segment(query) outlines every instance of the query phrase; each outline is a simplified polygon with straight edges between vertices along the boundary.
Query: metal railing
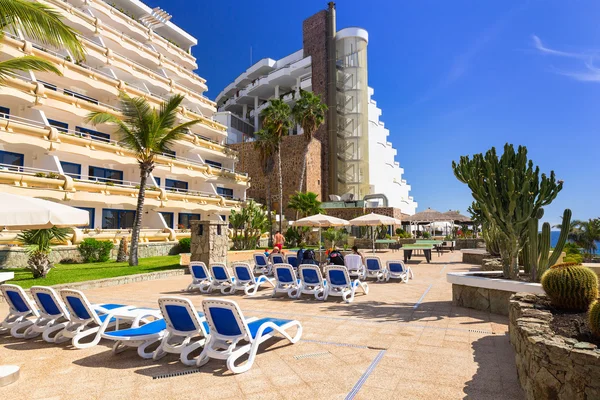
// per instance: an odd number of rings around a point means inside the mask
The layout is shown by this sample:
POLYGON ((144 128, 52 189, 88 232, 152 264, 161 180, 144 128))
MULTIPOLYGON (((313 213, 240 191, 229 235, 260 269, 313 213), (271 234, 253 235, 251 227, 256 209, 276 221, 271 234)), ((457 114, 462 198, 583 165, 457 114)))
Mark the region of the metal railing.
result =
POLYGON ((39 174, 44 174, 43 178, 44 177, 55 178, 59 177, 59 170, 52 170, 36 168, 16 165, 10 164, 0 163, 0 172, 18 172, 24 174, 36 176, 34 175, 39 174))

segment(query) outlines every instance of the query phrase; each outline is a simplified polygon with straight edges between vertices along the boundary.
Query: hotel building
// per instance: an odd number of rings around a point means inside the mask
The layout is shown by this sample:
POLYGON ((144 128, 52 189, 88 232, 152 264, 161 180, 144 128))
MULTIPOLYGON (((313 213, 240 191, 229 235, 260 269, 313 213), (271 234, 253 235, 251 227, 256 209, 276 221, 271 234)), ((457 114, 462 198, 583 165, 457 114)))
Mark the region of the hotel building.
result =
MULTIPOLYGON (((343 199, 363 200, 366 206, 382 206, 400 209, 402 214, 414 215, 417 205, 410 193, 411 187, 403 177, 404 170, 396 160, 397 151, 388 139, 389 131, 380 119, 382 112, 373 97, 375 91, 368 85, 367 52, 369 38, 366 30, 354 27, 336 30, 335 4, 331 1, 328 8, 305 20, 303 24, 303 48, 278 60, 267 58, 257 61, 223 89, 216 99, 218 110, 214 118, 228 127, 229 140, 247 158, 256 159, 257 155, 251 151, 252 144, 243 142, 252 140, 252 134, 261 128, 260 113, 276 98, 282 99, 292 107, 303 89, 319 94, 329 109, 325 124, 314 134, 318 142, 310 151, 313 156, 309 162, 307 177, 302 187, 320 194, 323 200, 341 200, 337 197, 349 193, 343 199)), ((302 142, 292 137, 303 133, 297 125, 289 133, 291 137, 285 138, 283 148, 285 164, 284 169, 284 202, 299 186, 298 178, 288 170, 296 171, 300 161, 295 154, 301 154, 302 142)), ((248 195, 258 199, 263 197, 264 180, 273 181, 272 177, 264 177, 254 164, 241 160, 240 168, 250 173, 254 184, 248 195)))
POLYGON ((32 72, 9 76, 0 89, 0 191, 53 200, 90 211, 90 223, 83 235, 102 232, 106 235, 132 227, 139 185, 139 169, 134 153, 119 145, 116 125, 109 124, 93 126, 84 121, 90 112, 101 111, 119 115, 119 92, 146 98, 151 105, 156 106, 173 94, 185 94, 185 99, 178 113, 178 123, 195 119, 202 120, 172 147, 172 152, 160 155, 147 191, 144 210, 142 240, 174 240, 188 235, 189 221, 196 219, 226 219, 231 210, 245 200, 249 181, 247 174, 236 172, 237 153, 227 147, 227 127, 215 121, 216 104, 203 95, 207 88, 205 79, 192 72, 198 67, 190 50, 198 41, 170 21, 170 16, 163 10, 150 8, 138 0, 37 0, 59 12, 65 22, 79 32, 86 51, 85 61, 76 62, 66 49, 49 48, 21 34, 5 34, 0 49, 0 60, 29 55, 39 56, 56 64, 64 76, 48 73, 32 72))

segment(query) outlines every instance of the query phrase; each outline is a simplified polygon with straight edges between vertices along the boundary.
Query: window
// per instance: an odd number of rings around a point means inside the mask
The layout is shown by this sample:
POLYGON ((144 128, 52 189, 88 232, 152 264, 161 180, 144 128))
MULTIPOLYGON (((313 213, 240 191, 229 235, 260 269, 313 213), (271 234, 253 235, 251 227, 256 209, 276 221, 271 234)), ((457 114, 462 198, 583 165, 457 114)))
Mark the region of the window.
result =
POLYGON ((79 164, 61 161, 61 166, 65 174, 70 176, 73 178, 77 179, 81 179, 81 165, 79 164))
MULTIPOLYGON (((24 156, 23 154, 4 151, 0 151, 0 163, 4 169, 8 166, 23 167, 24 165, 24 156)), ((8 167, 9 170, 21 170, 18 168, 8 167)))
POLYGON ((233 189, 225 188, 221 187, 217 187, 217 193, 222 196, 228 198, 233 198, 233 189))
POLYGON ((98 167, 90 166, 88 171, 88 175, 90 179, 97 178, 97 180, 102 182, 111 181, 123 181, 123 171, 107 169, 98 167))
POLYGON ((64 88, 63 93, 66 95, 72 96, 78 99, 79 99, 90 102, 95 104, 99 104, 98 100, 92 98, 64 88))
POLYGON ((174 213, 172 212, 160 212, 160 213, 163 217, 168 228, 174 228, 174 213))
POLYGON ((43 84, 44 87, 50 90, 56 91, 57 89, 56 85, 51 84, 40 80, 38 80, 38 82, 43 84))
POLYGON ((178 218, 178 228, 190 229, 191 225, 190 221, 200 220, 200 214, 184 213, 179 213, 178 218))
POLYGON ((226 221, 227 219, 226 215, 220 215, 220 217, 222 221, 226 221))
POLYGON ((58 131, 66 133, 68 130, 68 124, 60 121, 49 119, 48 118, 48 123, 52 126, 56 128, 58 131))
POLYGON ((74 207, 83 210, 88 211, 89 215, 89 223, 85 228, 93 229, 95 225, 95 210, 94 208, 80 207, 74 207))
POLYGON ((175 158, 176 156, 176 152, 171 150, 165 150, 163 151, 165 155, 171 157, 175 158))
POLYGON ((6 107, 1 107, 0 105, 0 118, 9 119, 10 109, 6 107))
POLYGON ((88 136, 92 138, 92 139, 96 139, 101 141, 108 142, 110 141, 110 135, 89 129, 77 126, 76 127, 76 132, 78 132, 82 134, 81 136, 88 136))
POLYGON ((205 163, 209 165, 220 169, 221 167, 222 169, 222 163, 221 163, 206 159, 205 162, 205 163))
POLYGON ((187 191, 188 187, 188 183, 184 181, 175 180, 171 179, 166 179, 165 184, 165 188, 172 189, 182 190, 187 191))
POLYGON ((158 187, 160 187, 161 183, 161 178, 159 177, 154 177, 154 181, 155 180, 158 187))
POLYGON ((135 216, 135 211, 131 210, 124 210, 106 209, 102 209, 102 229, 128 229, 133 227, 135 216))

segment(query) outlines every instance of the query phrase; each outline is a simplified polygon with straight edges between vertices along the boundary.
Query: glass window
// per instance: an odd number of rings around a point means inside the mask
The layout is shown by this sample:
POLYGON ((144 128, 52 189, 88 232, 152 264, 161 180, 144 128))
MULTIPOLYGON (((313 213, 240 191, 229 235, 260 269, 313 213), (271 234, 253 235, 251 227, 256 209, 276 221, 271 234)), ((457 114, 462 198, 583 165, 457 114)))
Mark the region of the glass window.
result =
POLYGON ((111 135, 100 132, 85 128, 77 126, 76 127, 76 131, 83 134, 82 136, 88 136, 94 139, 102 141, 109 142, 110 140, 110 136, 111 135))
POLYGON ((172 150, 165 150, 163 151, 165 155, 175 158, 176 156, 176 152, 172 150))
POLYGON ((221 187, 217 187, 217 193, 222 196, 226 198, 233 198, 233 189, 225 188, 221 187))
POLYGON ((83 210, 88 211, 89 215, 89 224, 82 228, 86 228, 93 229, 95 225, 95 210, 94 208, 80 207, 74 207, 83 210))
POLYGON ((165 188, 182 190, 187 191, 188 187, 188 183, 184 181, 175 180, 171 179, 166 179, 165 184, 165 188))
POLYGON ((66 133, 68 130, 68 124, 60 121, 49 119, 48 118, 48 123, 52 126, 56 128, 58 131, 66 133))
POLYGON ((107 169, 98 167, 90 166, 88 171, 88 175, 90 179, 97 178, 97 180, 102 182, 109 181, 123 181, 123 171, 107 169))
POLYGON ((178 218, 178 228, 181 229, 189 229, 191 226, 190 222, 196 220, 200 220, 200 214, 184 213, 179 213, 178 218))
POLYGON ((217 162, 207 159, 205 159, 205 163, 211 166, 219 168, 219 169, 222 168, 222 163, 217 162))
POLYGON ((159 177, 154 177, 154 181, 155 180, 158 187, 160 187, 161 183, 161 178, 159 177))
POLYGON ((9 108, 0 106, 0 118, 9 119, 10 110, 9 108))
POLYGON ((43 84, 44 87, 50 90, 56 91, 57 89, 56 85, 51 84, 43 81, 42 80, 38 80, 38 82, 43 84))
POLYGON ((63 93, 66 95, 72 96, 78 99, 79 99, 90 102, 95 104, 99 104, 98 100, 92 98, 64 88, 63 93))
POLYGON ((131 210, 124 210, 106 209, 102 209, 102 229, 129 229, 133 227, 135 216, 135 211, 131 210))
MULTIPOLYGON (((8 166, 23 167, 24 165, 24 156, 23 154, 4 151, 0 151, 0 163, 4 169, 8 166)), ((19 168, 8 167, 8 169, 13 170, 19 170, 19 168)))
POLYGON ((65 174, 70 176, 73 178, 77 179, 81 179, 81 165, 79 164, 61 161, 61 166, 65 174))
POLYGON ((163 217, 168 228, 174 229, 174 213, 172 212, 160 212, 160 213, 163 217))

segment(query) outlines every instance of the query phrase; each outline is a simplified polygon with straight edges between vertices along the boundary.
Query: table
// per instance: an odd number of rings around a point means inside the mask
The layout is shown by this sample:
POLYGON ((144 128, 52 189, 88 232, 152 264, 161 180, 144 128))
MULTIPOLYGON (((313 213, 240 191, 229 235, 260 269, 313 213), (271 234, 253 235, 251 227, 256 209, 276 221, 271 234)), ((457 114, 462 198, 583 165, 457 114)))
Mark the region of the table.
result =
POLYGON ((431 252, 435 246, 432 244, 406 244, 401 248, 404 252, 404 262, 410 260, 413 254, 413 250, 423 250, 424 255, 428 264, 431 260, 431 252))

